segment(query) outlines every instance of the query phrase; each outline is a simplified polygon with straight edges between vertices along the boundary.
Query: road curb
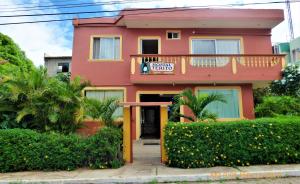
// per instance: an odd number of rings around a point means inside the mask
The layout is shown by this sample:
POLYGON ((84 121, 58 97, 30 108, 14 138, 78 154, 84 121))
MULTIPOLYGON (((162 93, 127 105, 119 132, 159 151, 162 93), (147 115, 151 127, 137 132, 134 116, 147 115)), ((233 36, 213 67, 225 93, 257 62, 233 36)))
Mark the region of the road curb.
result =
POLYGON ((147 183, 155 181, 160 182, 181 182, 185 181, 188 182, 203 181, 234 180, 253 179, 272 178, 295 177, 300 177, 300 170, 274 170, 270 171, 253 171, 221 172, 216 172, 201 174, 176 175, 167 175, 145 176, 128 177, 92 178, 63 179, 43 180, 0 180, 0 184, 23 183, 40 183, 61 184, 71 184, 87 183, 91 184, 124 183, 147 183))

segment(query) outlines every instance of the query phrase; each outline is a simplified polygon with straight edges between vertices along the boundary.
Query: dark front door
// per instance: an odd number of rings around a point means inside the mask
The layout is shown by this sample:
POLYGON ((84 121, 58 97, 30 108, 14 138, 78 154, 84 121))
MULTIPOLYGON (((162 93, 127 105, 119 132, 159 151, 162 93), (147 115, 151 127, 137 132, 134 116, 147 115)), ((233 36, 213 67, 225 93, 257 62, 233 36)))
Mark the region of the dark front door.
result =
POLYGON ((142 119, 141 130, 142 128, 141 134, 141 138, 152 138, 157 139, 155 138, 160 138, 160 107, 158 106, 150 106, 148 107, 141 107, 142 119))

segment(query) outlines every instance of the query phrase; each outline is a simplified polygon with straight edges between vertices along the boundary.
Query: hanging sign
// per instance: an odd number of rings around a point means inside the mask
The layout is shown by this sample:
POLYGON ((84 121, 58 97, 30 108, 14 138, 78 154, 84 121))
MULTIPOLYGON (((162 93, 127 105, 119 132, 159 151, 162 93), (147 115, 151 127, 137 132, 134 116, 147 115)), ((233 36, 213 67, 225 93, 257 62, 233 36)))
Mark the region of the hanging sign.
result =
POLYGON ((150 65, 150 69, 149 73, 156 74, 173 74, 174 70, 174 63, 163 63, 155 62, 151 62, 150 65))

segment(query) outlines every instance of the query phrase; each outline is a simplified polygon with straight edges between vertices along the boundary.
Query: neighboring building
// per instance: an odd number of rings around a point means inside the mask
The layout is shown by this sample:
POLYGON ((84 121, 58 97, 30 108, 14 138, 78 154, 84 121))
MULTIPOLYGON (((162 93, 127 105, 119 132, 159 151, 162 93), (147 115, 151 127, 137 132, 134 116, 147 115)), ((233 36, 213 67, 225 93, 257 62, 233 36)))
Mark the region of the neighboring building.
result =
POLYGON ((284 54, 286 55, 285 59, 287 63, 291 63, 292 61, 291 62, 290 47, 290 43, 288 42, 285 42, 281 43, 277 43, 274 45, 273 45, 272 49, 273 47, 273 53, 276 54, 284 54))
POLYGON ((293 63, 300 63, 300 37, 299 37, 295 39, 290 42, 290 52, 291 58, 293 63))
POLYGON ((44 64, 47 69, 47 72, 49 76, 54 76, 58 74, 59 73, 66 73, 71 72, 71 63, 72 57, 70 56, 50 56, 46 54, 44 54, 44 64))
MULTIPOLYGON (((116 96, 127 102, 155 102, 172 101, 174 96, 186 88, 191 88, 197 93, 222 93, 225 97, 228 103, 215 102, 209 105, 208 109, 218 114, 220 120, 249 119, 254 119, 253 88, 270 83, 271 81, 280 79, 281 71, 285 64, 283 55, 272 55, 271 29, 284 20, 283 10, 266 9, 137 9, 122 10, 120 15, 113 18, 74 19, 73 23, 74 27, 74 36, 72 66, 72 77, 79 75, 90 81, 93 86, 85 88, 85 96, 101 100, 107 97, 116 96)), ((136 107, 133 114, 133 138, 159 137, 159 121, 160 113, 158 107, 136 107)), ((190 114, 188 108, 180 108, 181 113, 190 114)))
POLYGON ((299 63, 300 61, 300 37, 298 37, 290 42, 278 43, 276 43, 273 47, 273 53, 276 54, 286 54, 286 59, 287 63, 292 64, 299 63))

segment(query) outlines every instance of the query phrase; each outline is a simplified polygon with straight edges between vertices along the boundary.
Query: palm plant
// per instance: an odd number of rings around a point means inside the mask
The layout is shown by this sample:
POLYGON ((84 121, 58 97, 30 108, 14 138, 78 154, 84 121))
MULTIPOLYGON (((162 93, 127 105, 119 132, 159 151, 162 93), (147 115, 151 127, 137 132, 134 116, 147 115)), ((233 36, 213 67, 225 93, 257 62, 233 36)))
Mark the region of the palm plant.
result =
POLYGON ((218 101, 223 103, 227 103, 223 95, 215 93, 213 94, 199 94, 195 95, 191 89, 186 89, 180 94, 175 97, 174 101, 175 101, 171 115, 171 119, 177 116, 185 118, 191 121, 198 121, 211 120, 215 121, 217 117, 217 114, 208 111, 206 108, 210 103, 218 101), (181 105, 186 106, 191 110, 194 116, 190 116, 184 115, 179 113, 179 109, 181 105))
POLYGON ((83 117, 83 108, 82 104, 83 98, 81 92, 85 85, 81 83, 80 79, 77 78, 69 83, 61 81, 55 78, 48 77, 45 68, 40 68, 38 69, 34 69, 30 72, 20 70, 15 72, 11 75, 1 76, 0 99, 0 112, 12 115, 18 124, 18 128, 25 128, 36 129, 42 131, 58 131, 64 133, 74 132, 78 128, 83 117))
POLYGON ((100 120, 101 121, 107 126, 114 126, 114 120, 119 117, 114 115, 114 114, 119 107, 120 107, 119 100, 116 98, 108 98, 101 101, 94 99, 86 99, 85 102, 85 108, 86 116, 91 118, 100 120))

